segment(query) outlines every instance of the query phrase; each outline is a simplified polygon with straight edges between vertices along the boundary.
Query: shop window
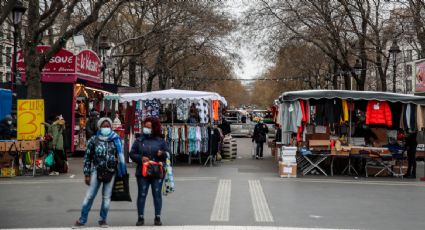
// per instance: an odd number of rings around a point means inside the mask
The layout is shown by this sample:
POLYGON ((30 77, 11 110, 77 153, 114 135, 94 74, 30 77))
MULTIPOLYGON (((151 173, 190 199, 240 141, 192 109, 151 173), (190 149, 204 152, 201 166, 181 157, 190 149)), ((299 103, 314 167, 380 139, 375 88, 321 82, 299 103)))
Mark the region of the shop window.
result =
POLYGON ((406 65, 405 72, 407 76, 411 76, 412 74, 412 65, 406 65))
POLYGON ((0 72, 0 82, 4 82, 6 80, 4 79, 3 78, 3 72, 0 72))
POLYGON ((11 65, 11 57, 12 53, 11 55, 11 49, 13 48, 9 47, 6 47, 6 66, 10 67, 11 65))
POLYGON ((10 82, 11 80, 11 74, 12 73, 8 72, 6 74, 6 82, 10 82))

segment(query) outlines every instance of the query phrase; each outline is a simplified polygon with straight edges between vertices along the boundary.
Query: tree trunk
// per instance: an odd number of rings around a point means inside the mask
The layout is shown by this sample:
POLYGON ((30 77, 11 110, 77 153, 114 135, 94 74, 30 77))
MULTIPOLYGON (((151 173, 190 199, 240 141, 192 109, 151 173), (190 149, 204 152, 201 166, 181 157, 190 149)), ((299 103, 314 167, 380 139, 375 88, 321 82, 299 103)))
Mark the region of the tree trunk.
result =
POLYGON ((144 77, 143 64, 140 64, 140 92, 144 92, 143 85, 144 87, 144 79, 143 79, 144 77))
POLYGON ((148 92, 152 91, 153 81, 155 77, 155 75, 151 75, 147 80, 146 91, 148 92))
POLYGON ((27 96, 28 99, 42 99, 41 71, 40 66, 40 60, 41 56, 37 52, 37 39, 38 41, 37 30, 38 26, 37 22, 40 16, 38 9, 39 9, 39 0, 35 0, 33 1, 29 1, 28 14, 28 18, 31 20, 28 20, 27 33, 27 37, 26 41, 24 45, 24 61, 26 64, 26 74, 27 96))
POLYGON ((131 57, 129 61, 129 86, 132 87, 136 87, 136 59, 135 57, 131 57))

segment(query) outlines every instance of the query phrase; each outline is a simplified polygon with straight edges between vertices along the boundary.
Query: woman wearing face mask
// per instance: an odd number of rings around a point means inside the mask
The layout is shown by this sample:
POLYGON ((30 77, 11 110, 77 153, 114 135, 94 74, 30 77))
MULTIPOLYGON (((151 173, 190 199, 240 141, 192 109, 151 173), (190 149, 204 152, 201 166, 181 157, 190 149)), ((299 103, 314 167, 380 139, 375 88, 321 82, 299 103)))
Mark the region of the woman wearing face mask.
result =
POLYGON ((102 200, 99 223, 100 227, 108 227, 106 220, 109 208, 115 176, 116 172, 119 177, 121 177, 126 174, 126 168, 121 140, 119 136, 111 130, 112 122, 110 118, 100 118, 97 125, 99 129, 96 135, 89 139, 84 160, 84 168, 85 182, 89 187, 85 198, 84 199, 80 219, 75 223, 74 228, 82 227, 87 223, 88 215, 101 184, 103 184, 102 195, 102 200))
POLYGON ((16 138, 16 131, 14 128, 13 124, 13 120, 12 116, 8 115, 7 114, 0 122, 0 140, 10 140, 16 138))
POLYGON ((162 189, 163 179, 152 179, 144 178, 141 173, 142 165, 143 163, 148 161, 165 162, 166 158, 167 146, 161 134, 161 125, 158 119, 148 118, 143 123, 143 130, 141 135, 134 143, 130 152, 130 158, 137 163, 136 175, 138 187, 138 198, 137 202, 138 214, 138 220, 136 226, 140 226, 144 225, 144 215, 145 203, 148 192, 149 186, 152 186, 152 191, 154 200, 155 212, 155 218, 154 222, 156 226, 162 225, 161 219, 162 199, 162 189))

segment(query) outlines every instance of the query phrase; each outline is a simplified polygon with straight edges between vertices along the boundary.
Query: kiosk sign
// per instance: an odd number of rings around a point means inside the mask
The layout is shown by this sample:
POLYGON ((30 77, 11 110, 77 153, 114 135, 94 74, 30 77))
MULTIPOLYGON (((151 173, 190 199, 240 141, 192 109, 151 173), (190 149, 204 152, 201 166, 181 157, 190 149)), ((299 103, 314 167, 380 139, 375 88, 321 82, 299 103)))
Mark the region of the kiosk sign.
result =
POLYGON ((96 53, 90 50, 83 50, 76 56, 77 58, 76 67, 76 71, 79 76, 83 76, 85 78, 89 78, 98 82, 100 82, 101 62, 99 58, 96 53))
POLYGON ((415 80, 416 78, 416 88, 415 92, 420 93, 424 93, 425 91, 425 61, 423 61, 416 64, 415 80))
POLYGON ((44 100, 40 100, 18 100, 17 111, 17 136, 18 140, 34 140, 38 137, 43 136, 45 131, 42 126, 44 121, 44 100))

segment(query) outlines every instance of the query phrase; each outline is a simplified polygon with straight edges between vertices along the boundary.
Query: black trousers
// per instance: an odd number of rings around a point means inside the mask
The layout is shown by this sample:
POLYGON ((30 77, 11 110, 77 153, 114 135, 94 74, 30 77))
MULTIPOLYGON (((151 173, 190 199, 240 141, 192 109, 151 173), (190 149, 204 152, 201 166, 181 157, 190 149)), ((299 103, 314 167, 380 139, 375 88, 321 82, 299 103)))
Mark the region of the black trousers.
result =
POLYGON ((407 174, 409 176, 416 176, 416 151, 411 151, 413 152, 407 152, 408 161, 408 165, 407 174))
POLYGON ((61 173, 65 173, 68 171, 66 163, 67 159, 65 152, 62 150, 54 150, 54 164, 52 168, 52 171, 60 172, 61 173))

